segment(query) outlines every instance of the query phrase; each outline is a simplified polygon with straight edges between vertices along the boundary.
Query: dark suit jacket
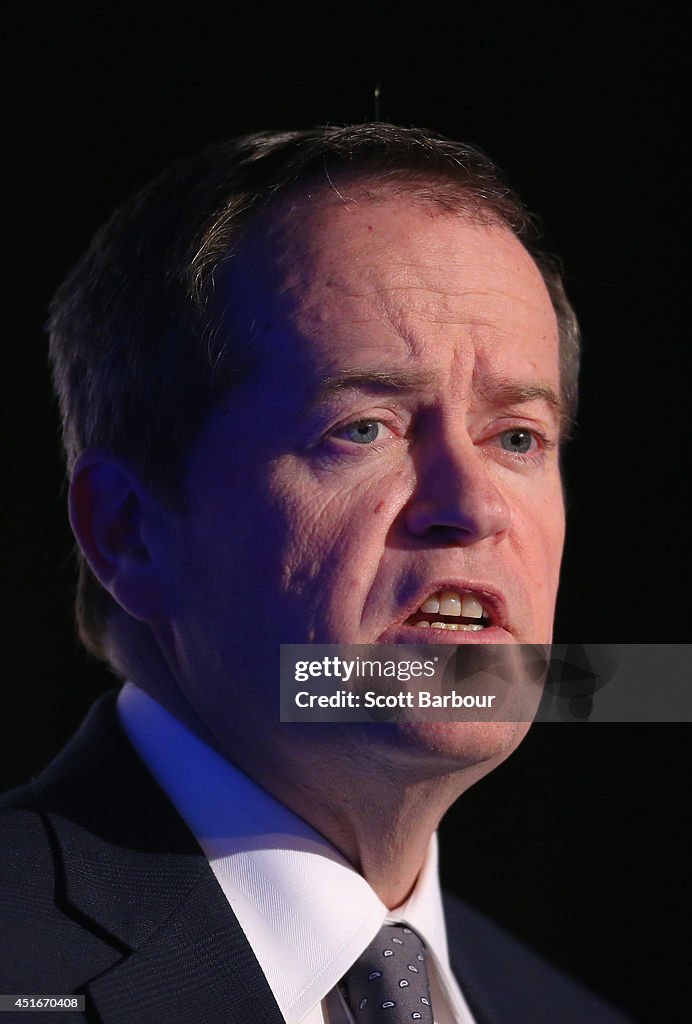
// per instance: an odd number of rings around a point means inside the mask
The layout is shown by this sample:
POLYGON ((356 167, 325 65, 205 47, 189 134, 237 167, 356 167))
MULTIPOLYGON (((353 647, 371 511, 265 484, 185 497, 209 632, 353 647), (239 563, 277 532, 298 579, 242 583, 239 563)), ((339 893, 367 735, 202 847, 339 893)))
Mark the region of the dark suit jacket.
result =
MULTIPOLYGON (((5 795, 0 801, 0 994, 86 994, 87 1020, 109 1024, 281 1024, 283 1019, 252 951, 195 839, 139 758, 119 726, 112 692, 98 701, 71 742, 33 783, 5 795)), ((625 1020, 551 968, 482 916, 456 899, 446 902, 452 966, 479 1024, 622 1024, 625 1020)), ((4 1013, 1 1020, 84 1022, 81 1012, 4 1013)))

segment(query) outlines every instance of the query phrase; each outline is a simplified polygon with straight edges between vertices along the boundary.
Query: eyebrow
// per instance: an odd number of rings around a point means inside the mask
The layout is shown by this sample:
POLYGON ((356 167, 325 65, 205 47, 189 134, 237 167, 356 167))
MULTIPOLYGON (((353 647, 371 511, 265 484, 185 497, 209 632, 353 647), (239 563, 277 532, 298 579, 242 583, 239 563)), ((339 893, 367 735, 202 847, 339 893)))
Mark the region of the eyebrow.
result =
POLYGON ((503 405, 513 405, 524 404, 541 399, 560 414, 563 408, 563 403, 553 387, 549 384, 539 381, 522 381, 497 375, 489 375, 482 382, 474 381, 474 391, 484 400, 492 404, 503 405))
MULTIPOLYGON (((424 390, 437 380, 437 375, 431 372, 367 368, 347 368, 336 374, 322 378, 309 404, 313 407, 327 400, 333 395, 343 391, 360 389, 384 393, 413 393, 424 390)), ((543 401, 560 416, 563 410, 563 403, 553 387, 549 384, 541 381, 522 381, 498 375, 485 375, 482 381, 474 380, 473 389, 482 400, 494 405, 521 405, 536 401, 543 401)))
POLYGON ((318 404, 334 394, 342 391, 363 389, 385 393, 422 391, 436 380, 436 374, 422 371, 346 368, 337 374, 325 377, 320 380, 311 404, 318 404))

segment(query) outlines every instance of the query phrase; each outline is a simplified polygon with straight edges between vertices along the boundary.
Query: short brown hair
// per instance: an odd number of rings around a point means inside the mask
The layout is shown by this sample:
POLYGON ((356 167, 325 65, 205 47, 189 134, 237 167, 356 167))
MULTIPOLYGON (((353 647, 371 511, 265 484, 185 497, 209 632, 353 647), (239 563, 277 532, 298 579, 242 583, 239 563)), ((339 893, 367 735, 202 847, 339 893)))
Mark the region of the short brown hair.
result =
MULTIPOLYGON (((580 335, 555 262, 541 250, 535 221, 494 163, 479 150, 427 131, 378 123, 297 131, 256 133, 218 144, 200 154, 174 164, 123 204, 98 232, 53 299, 48 323, 53 380, 61 411, 68 475, 82 449, 99 445, 132 462, 150 486, 175 501, 184 456, 215 404, 230 391, 244 368, 247 352, 242 339, 234 336, 232 310, 222 311, 213 300, 215 279, 236 250, 252 217, 298 185, 312 180, 328 188, 333 176, 345 172, 415 194, 447 209, 479 211, 507 225, 535 258, 549 291, 559 323, 561 392, 565 423, 571 422, 576 409, 580 335)), ((80 552, 76 612, 80 638, 91 653, 105 657, 103 640, 112 599, 94 577, 80 552)))

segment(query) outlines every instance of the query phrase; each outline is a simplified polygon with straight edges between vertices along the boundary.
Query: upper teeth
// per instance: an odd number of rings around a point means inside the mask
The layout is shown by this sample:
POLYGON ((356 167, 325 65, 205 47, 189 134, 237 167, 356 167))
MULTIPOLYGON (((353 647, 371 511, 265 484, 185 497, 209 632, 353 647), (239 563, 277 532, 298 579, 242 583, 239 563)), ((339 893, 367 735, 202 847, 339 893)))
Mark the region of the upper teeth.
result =
POLYGON ((440 614, 450 616, 467 617, 481 619, 485 613, 480 601, 474 596, 449 590, 444 590, 429 597, 420 607, 421 612, 429 614, 440 614))

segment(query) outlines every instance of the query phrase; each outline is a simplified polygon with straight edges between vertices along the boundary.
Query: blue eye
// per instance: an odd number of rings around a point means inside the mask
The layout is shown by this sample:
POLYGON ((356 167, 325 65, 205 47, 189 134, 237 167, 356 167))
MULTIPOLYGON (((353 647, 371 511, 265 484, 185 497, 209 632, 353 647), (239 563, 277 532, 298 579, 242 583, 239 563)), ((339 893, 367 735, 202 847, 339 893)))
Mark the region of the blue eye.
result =
POLYGON ((500 436, 503 449, 516 454, 525 454, 529 452, 535 439, 533 434, 525 429, 514 428, 503 432, 500 436))
POLYGON ((363 420, 350 424, 344 428, 344 434, 349 440, 359 444, 369 444, 377 440, 379 436, 381 424, 377 421, 363 420))

